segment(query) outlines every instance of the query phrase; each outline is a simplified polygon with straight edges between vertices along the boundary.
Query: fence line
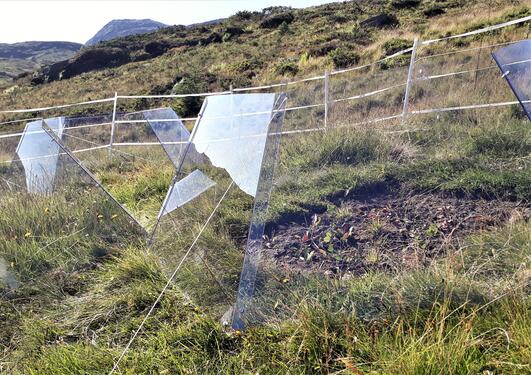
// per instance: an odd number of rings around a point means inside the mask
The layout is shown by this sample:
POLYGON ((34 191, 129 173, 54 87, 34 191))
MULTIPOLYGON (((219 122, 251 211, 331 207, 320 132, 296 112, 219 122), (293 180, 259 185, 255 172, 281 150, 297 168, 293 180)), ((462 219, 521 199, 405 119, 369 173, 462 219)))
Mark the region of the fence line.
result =
POLYGON ((521 60, 505 64, 502 65, 504 66, 508 66, 517 65, 519 64, 531 62, 531 59, 524 59, 526 60, 521 60))
MULTIPOLYGON (((114 147, 128 147, 149 146, 172 145, 184 145, 188 144, 188 141, 177 141, 173 142, 118 142, 113 144, 114 147)), ((398 115, 388 116, 372 120, 345 125, 340 125, 332 127, 331 129, 347 128, 362 125, 376 123, 396 119, 402 117, 402 113, 398 115)), ((301 129, 283 131, 276 133, 269 134, 265 133, 261 135, 290 135, 322 131, 326 131, 328 129, 321 127, 315 127, 317 128, 301 129)), ((6 164, 18 161, 36 160, 50 157, 58 155, 64 155, 64 153, 57 154, 43 155, 29 158, 6 160, 8 161, 1 161, 0 164, 6 164)), ((108 148, 109 144, 105 144, 73 151, 73 153, 79 153, 108 148)), ((42 131, 33 131, 25 134, 46 133, 43 129, 42 131)), ((77 137, 73 137, 80 140, 95 144, 97 144, 77 137)), ((248 137, 260 136, 260 134, 249 136, 248 137)), ((215 141, 224 141, 223 139, 215 141)))
MULTIPOLYGON (((400 114, 388 116, 351 124, 343 125, 338 125, 326 128, 320 127, 305 129, 299 129, 282 131, 274 134, 279 134, 283 136, 290 135, 323 131, 334 129, 348 128, 362 125, 366 125, 403 118, 404 114, 400 114)), ((501 106, 518 105, 520 101, 509 101, 507 102, 492 103, 461 106, 408 111, 409 114, 427 114, 454 111, 499 107, 501 106)), ((188 144, 187 141, 178 141, 174 142, 118 142, 113 144, 113 147, 126 147, 149 146, 188 144)), ((82 153, 95 150, 109 148, 108 144, 77 150, 72 153, 82 153)), ((30 158, 1 161, 0 164, 6 164, 14 161, 33 160, 54 156, 55 155, 46 155, 30 158)), ((400 131, 392 131, 387 133, 402 133, 416 130, 409 129, 400 131)), ((46 131, 32 131, 25 134, 43 133, 46 131)), ((0 139, 16 135, 10 134, 8 135, 0 136, 0 139)), ((521 104, 530 104, 531 100, 525 100, 521 104)), ((17 133, 18 137, 25 133, 17 133)), ((298 107, 291 107, 292 111, 298 107)), ((174 118, 170 121, 176 121, 174 118)), ((93 126, 98 126, 98 124, 94 124, 93 126)), ((425 129, 416 129, 420 131, 425 129)), ((146 122, 146 120, 138 120, 146 122)))
POLYGON ((155 95, 117 95, 115 99, 167 99, 175 98, 198 97, 204 97, 214 95, 227 95, 231 93, 231 91, 221 91, 219 92, 202 93, 190 94, 177 94, 155 95))
POLYGON ((385 57, 376 61, 363 65, 336 71, 332 71, 329 75, 334 75, 341 74, 358 70, 373 66, 380 63, 388 60, 408 53, 412 51, 413 47, 411 47, 404 50, 399 51, 391 55, 385 57))
POLYGON ((50 110, 55 109, 60 109, 83 105, 96 104, 100 103, 111 102, 115 100, 114 98, 107 98, 105 99, 101 99, 76 103, 60 105, 47 107, 28 109, 8 110, 4 110, 0 111, 2 113, 8 114, 10 113, 14 114, 19 113, 25 113, 38 112, 50 110))
MULTIPOLYGON (((425 114, 441 112, 476 109, 514 105, 521 103, 517 101, 508 101, 502 102, 449 107, 424 109, 420 110, 413 110, 407 112, 410 114, 425 114)), ((23 132, 0 135, 0 139, 15 138, 27 134, 37 134, 45 132, 37 130, 25 133, 23 132)), ((379 118, 359 123, 352 124, 352 126, 374 123, 388 120, 403 116, 403 114, 392 116, 379 118)), ((108 122, 97 124, 87 124, 65 128, 66 131, 73 129, 77 129, 94 127, 107 126, 113 124, 108 122)), ((294 107, 288 107, 285 111, 291 111, 321 107, 325 104, 315 104, 306 106, 294 107)), ((115 124, 146 123, 150 120, 117 120, 115 124)), ((269 112, 240 113, 236 116, 250 116, 264 114, 268 114, 269 112)), ((330 102, 335 103, 367 96, 359 95, 357 96, 336 100, 330 102)), ((153 121, 160 122, 171 122, 182 121, 185 119, 159 119, 153 121)), ((219 116, 214 119, 230 118, 235 116, 219 116)), ((186 118, 187 121, 197 120, 199 118, 186 118)), ((521 102, 525 104, 531 103, 531 100, 521 102)), ((292 131, 289 131, 281 134, 292 134, 292 131)), ((114 143, 112 144, 122 146, 126 144, 114 143)), ((392 87, 398 87, 403 86, 406 84, 401 84, 392 87)), ((144 143, 134 143, 140 145, 144 143)), ((330 128, 335 128, 338 126, 334 126, 330 128)), ((300 133, 304 131, 295 131, 300 133)))
POLYGON ((512 41, 508 42, 498 43, 482 46, 470 48, 468 48, 452 51, 418 57, 417 61, 443 56, 451 55, 456 54, 473 51, 490 48, 495 47, 499 47, 508 45, 516 43, 522 40, 515 40, 517 41, 512 41))
POLYGON ((44 119, 42 118, 23 118, 25 119, 12 120, 10 121, 0 122, 0 126, 14 123, 24 122, 31 121, 36 121, 44 119))
MULTIPOLYGON (((502 102, 481 104, 477 104, 461 106, 449 107, 438 108, 419 110, 415 110, 409 112, 412 114, 427 114, 432 113, 454 111, 463 110, 478 109, 496 107, 507 106, 511 105, 520 104, 519 101, 509 101, 507 102, 502 102)), ((520 102, 524 104, 531 103, 531 100, 530 100, 520 102)))
MULTIPOLYGON (((44 155, 26 158, 21 158, 9 160, 0 161, 0 164, 9 164, 15 162, 20 162, 27 161, 36 160, 53 157, 64 155, 68 155, 67 154, 63 152, 58 152, 60 153, 54 154, 44 155)), ((100 146, 92 147, 78 150, 74 151, 71 152, 75 154, 78 153, 82 153, 95 150, 108 148, 108 145, 102 145, 100 146)), ((43 132, 44 134, 44 129, 43 132)))
POLYGON ((497 65, 491 65, 486 67, 468 70, 441 74, 417 78, 416 81, 422 81, 435 79, 465 74, 478 72, 495 68, 497 68, 497 65))
POLYGON ((294 81, 290 81, 283 83, 274 84, 244 88, 235 88, 229 93, 236 92, 243 92, 248 91, 261 90, 270 88, 274 88, 286 86, 295 85, 306 82, 312 81, 321 80, 325 79, 326 74, 321 76, 316 76, 298 80, 294 81))
POLYGON ((398 84, 381 89, 366 93, 348 97, 339 99, 332 100, 331 102, 334 103, 359 99, 376 95, 396 88, 404 86, 408 86, 407 85, 406 81, 405 83, 398 84))
MULTIPOLYGON (((27 132, 23 132, 4 134, 0 135, 0 139, 14 138, 15 137, 21 136, 27 134, 39 134, 45 132, 42 130, 36 130, 34 131, 27 132)), ((65 130, 76 129, 90 128, 95 127, 108 126, 112 124, 113 123, 107 122, 103 122, 105 123, 92 124, 88 124, 76 126, 69 127, 65 128, 65 130)), ((36 121, 41 120, 43 119, 37 119, 39 120, 34 120, 36 121)))
POLYGON ((480 29, 460 34, 429 40, 421 42, 422 46, 432 44, 436 42, 449 40, 457 38, 461 38, 476 35, 483 33, 492 31, 513 25, 531 20, 531 16, 527 16, 522 18, 490 26, 480 29))
MULTIPOLYGON (((480 72, 482 71, 494 69, 499 67, 496 65, 490 65, 486 67, 485 67, 467 70, 447 73, 442 74, 423 77, 421 77, 414 80, 420 81, 435 79, 465 74, 470 73, 480 72)), ((523 60, 510 63, 503 65, 505 66, 509 66, 526 63, 531 62, 531 59, 525 59, 527 60, 523 60)))

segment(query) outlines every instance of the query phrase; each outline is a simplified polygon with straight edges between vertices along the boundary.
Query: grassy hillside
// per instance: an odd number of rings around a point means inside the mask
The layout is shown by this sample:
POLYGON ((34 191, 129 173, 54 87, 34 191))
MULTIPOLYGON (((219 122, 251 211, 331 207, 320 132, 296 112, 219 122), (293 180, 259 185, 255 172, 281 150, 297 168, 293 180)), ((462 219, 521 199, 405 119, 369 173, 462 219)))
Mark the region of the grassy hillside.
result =
MULTIPOLYGON (((530 12, 523 1, 493 1, 489 3, 460 0, 405 2, 382 1, 336 3, 300 10, 273 9, 260 13, 240 13, 216 25, 198 26, 190 29, 178 26, 166 28, 155 33, 134 36, 105 43, 101 47, 84 50, 78 58, 82 64, 87 60, 107 61, 111 68, 95 64, 98 70, 83 73, 68 79, 35 86, 31 85, 29 77, 20 81, 0 94, 0 108, 30 108, 113 96, 115 91, 124 94, 145 94, 184 93, 226 90, 232 85, 238 87, 275 82, 322 73, 324 69, 336 69, 374 60, 410 45, 415 35, 427 39, 480 27, 489 22, 493 23, 524 16, 530 12), (363 21, 382 13, 394 15, 384 25, 373 27, 365 25, 363 21), (83 58, 88 53, 91 57, 83 58)), ((182 107, 180 115, 188 115, 190 111, 182 107)), ((73 66, 73 71, 86 71, 84 64, 82 70, 73 66)))
MULTIPOLYGON (((531 216, 531 129, 519 106, 420 114, 401 120, 368 125, 360 121, 401 112, 403 89, 359 100, 335 103, 330 109, 328 130, 283 136, 267 220, 265 258, 270 271, 260 274, 258 285, 266 323, 241 332, 225 328, 218 319, 232 305, 252 208, 251 199, 236 188, 230 190, 187 262, 158 304, 119 366, 118 374, 192 373, 519 374, 531 372, 530 292, 531 216)), ((1 211, 9 214, 0 217, 0 349, 0 372, 26 374, 107 374, 161 291, 170 273, 228 184, 227 175, 206 163, 199 168, 217 179, 218 187, 174 215, 148 250, 144 233, 64 157, 61 189, 52 197, 32 196, 8 187, 5 180, 25 185, 19 169, 0 166, 1 211)), ((407 46, 416 34, 428 38, 475 29, 530 13, 524 2, 394 1, 335 4, 310 9, 259 14, 240 13, 221 24, 186 31, 178 28, 111 42, 105 48, 124 49, 131 60, 140 55, 149 43, 179 44, 189 39, 191 45, 172 46, 160 56, 34 86, 23 80, 0 96, 1 108, 35 106, 107 96, 118 90, 125 93, 195 92, 276 81, 370 61, 407 46), (384 11, 398 16, 394 26, 363 28, 365 18, 384 11), (192 42, 215 33, 223 35, 220 42, 192 42), (227 36, 229 26, 244 29, 244 34, 227 36)), ((118 199, 145 224, 151 226, 173 174, 173 167, 160 148, 122 148, 78 155, 118 199)), ((410 107, 418 109, 512 100, 511 92, 497 70, 487 69, 479 75, 415 82, 410 107)), ((409 56, 331 79, 333 97, 347 96, 382 87, 406 76, 409 56)), ((418 76, 490 65, 490 55, 472 52, 418 61, 418 76)), ((420 51, 420 57, 527 37, 528 24, 503 31, 433 46, 420 51)), ((322 124, 323 108, 287 112, 284 129, 308 129, 322 124)), ((123 102, 121 110, 152 108, 169 104, 182 115, 193 114, 201 102, 176 100, 157 102, 139 101, 123 102)), ((322 82, 287 89, 291 106, 311 104, 322 96, 322 82)), ((80 129, 64 139, 74 149, 107 142, 107 132, 80 129)), ((143 130, 133 132, 126 126, 115 135, 123 141, 146 139, 143 130)), ((2 148, 7 155, 17 145, 3 141, 2 148)), ((101 105, 86 109, 87 113, 106 110, 101 105)))

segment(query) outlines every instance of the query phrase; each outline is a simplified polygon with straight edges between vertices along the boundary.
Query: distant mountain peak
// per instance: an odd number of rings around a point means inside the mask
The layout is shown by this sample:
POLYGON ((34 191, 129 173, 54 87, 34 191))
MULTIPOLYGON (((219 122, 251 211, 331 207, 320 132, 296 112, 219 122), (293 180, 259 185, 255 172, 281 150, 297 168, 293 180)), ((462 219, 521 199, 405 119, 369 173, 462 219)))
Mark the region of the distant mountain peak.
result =
POLYGON ((109 22, 90 39, 86 43, 87 46, 93 45, 103 41, 138 34, 142 34, 152 32, 167 26, 165 24, 149 19, 117 19, 109 22))

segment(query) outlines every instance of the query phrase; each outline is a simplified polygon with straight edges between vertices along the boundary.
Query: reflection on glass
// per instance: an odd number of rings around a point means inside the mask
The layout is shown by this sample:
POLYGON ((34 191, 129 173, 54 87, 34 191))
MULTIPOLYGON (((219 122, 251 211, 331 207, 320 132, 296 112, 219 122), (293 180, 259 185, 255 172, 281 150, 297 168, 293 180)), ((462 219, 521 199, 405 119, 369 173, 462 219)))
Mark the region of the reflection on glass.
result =
MULTIPOLYGON (((59 147, 42 129, 42 121, 35 121, 27 124, 25 128, 24 133, 18 145, 16 152, 24 168, 26 179, 27 190, 29 193, 48 194, 53 191, 53 185, 56 173, 57 165, 59 154, 59 147)), ((46 123, 60 138, 64 128, 64 118, 55 118, 47 119, 46 123)))
POLYGON ((275 94, 241 94, 237 95, 211 96, 207 98, 203 114, 193 136, 193 144, 198 152, 206 155, 214 166, 225 169, 237 185, 246 193, 252 196, 256 194, 269 125, 275 100, 275 94))
POLYGON ((216 183, 197 169, 181 180, 175 182, 170 189, 163 205, 164 211, 159 214, 159 217, 167 214, 184 205, 200 195, 207 190, 215 185, 216 183))
POLYGON ((66 117, 65 120, 62 140, 71 151, 75 151, 97 147, 104 147, 110 143, 110 139, 112 115, 111 113, 77 117, 66 117))
POLYGON ((499 49, 492 54, 495 60, 514 93, 520 102, 529 119, 531 120, 531 90, 531 38, 499 49))

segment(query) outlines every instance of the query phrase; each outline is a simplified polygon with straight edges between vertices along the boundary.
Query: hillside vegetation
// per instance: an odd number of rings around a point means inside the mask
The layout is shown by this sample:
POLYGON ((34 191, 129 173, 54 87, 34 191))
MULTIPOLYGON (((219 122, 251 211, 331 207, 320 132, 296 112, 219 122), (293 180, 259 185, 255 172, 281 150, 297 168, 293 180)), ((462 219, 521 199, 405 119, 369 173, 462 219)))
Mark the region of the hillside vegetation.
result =
MULTIPOLYGON (((457 0, 408 2, 381 0, 335 3, 304 9, 271 8, 259 13, 241 12, 218 24, 192 27, 176 26, 165 28, 157 32, 114 40, 85 49, 66 66, 62 62, 59 66, 46 68, 35 78, 28 77, 17 82, 0 94, 0 108, 28 108, 82 101, 113 96, 115 91, 125 95, 205 92, 229 89, 230 85, 241 87, 275 82, 322 73, 325 69, 332 70, 375 60, 403 48, 411 46, 414 36, 427 39, 481 27, 489 23, 501 22, 530 14, 525 1, 465 1, 457 0), (365 22, 374 16, 387 15, 376 22, 365 22), (49 84, 37 84, 48 80, 54 81, 49 84), (57 80, 61 76, 69 79, 57 80)), ((187 115, 194 111, 183 108, 180 114, 187 115)))
MULTIPOLYGON (((214 216, 209 216, 217 200, 230 180, 206 162, 200 168, 221 184, 175 215, 148 246, 145 234, 65 156, 66 171, 54 197, 34 196, 9 187, 5 179, 24 184, 20 170, 7 163, 17 141, 1 140, 0 195, 0 235, 0 372, 19 374, 108 374, 152 306, 152 314, 116 369, 117 374, 273 373, 284 374, 520 374, 531 373, 531 126, 519 105, 422 114, 371 124, 359 122, 402 112, 403 87, 375 96, 331 105, 327 130, 283 134, 266 223, 264 258, 273 271, 260 273, 257 283, 264 322, 242 331, 228 329, 219 319, 234 302, 252 208, 252 199, 236 188, 230 190, 214 216), (205 229, 189 259, 159 302, 153 305, 194 235, 205 229)), ((43 76, 39 83, 23 78, 0 95, 0 108, 32 107, 111 96, 117 91, 128 94, 201 92, 282 81, 369 62, 410 46, 414 37, 429 38, 459 33, 531 14, 530 5, 522 1, 438 1, 385 0, 337 3, 306 9, 272 8, 259 13, 240 12, 219 24, 193 28, 171 27, 154 33, 114 40, 86 50, 95 56, 103 50, 123 55, 124 61, 60 79, 43 76)), ((504 30, 435 45, 420 51, 420 58, 470 48, 468 52, 419 61, 409 104, 418 109, 515 100, 497 69, 487 69, 492 60, 488 52, 479 55, 475 47, 527 38, 529 23, 504 30), (485 68, 481 73, 429 81, 422 76, 471 68, 485 68)), ((160 147, 125 147, 77 154, 111 193, 150 229, 175 170, 160 147)), ((333 97, 349 96, 391 85, 407 76, 410 54, 330 79, 333 97)), ((121 111, 171 106, 181 115, 196 115, 202 101, 191 98, 154 101, 138 99, 118 103, 121 111)), ((108 144, 108 128, 73 129, 63 140, 72 149, 108 144)), ((323 124, 322 107, 287 112, 283 130, 310 130, 323 124)), ((290 107, 322 102, 322 81, 287 88, 290 107)), ((121 142, 147 140, 146 129, 125 126, 115 134, 121 142)), ((111 111, 106 104, 47 113, 75 114, 111 111)), ((18 130, 22 125, 7 124, 2 132, 18 130)))

